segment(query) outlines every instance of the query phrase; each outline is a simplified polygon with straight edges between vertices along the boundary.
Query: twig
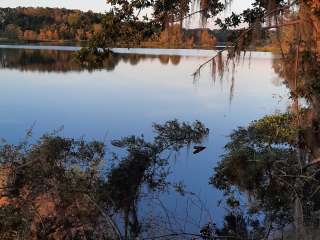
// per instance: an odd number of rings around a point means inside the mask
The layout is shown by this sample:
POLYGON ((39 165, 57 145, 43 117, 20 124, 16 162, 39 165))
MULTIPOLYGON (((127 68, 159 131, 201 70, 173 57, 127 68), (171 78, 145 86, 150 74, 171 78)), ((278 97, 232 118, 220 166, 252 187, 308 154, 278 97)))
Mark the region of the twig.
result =
MULTIPOLYGON (((184 236, 189 236, 202 238, 204 236, 197 234, 190 233, 184 232, 180 232, 182 233, 175 233, 164 235, 152 237, 144 238, 141 239, 144 240, 151 240, 165 238, 173 237, 184 236)), ((236 239, 240 240, 240 238, 232 236, 216 236, 215 240, 216 239, 236 239)))
POLYGON ((295 20, 293 21, 287 22, 285 23, 272 25, 270 26, 262 27, 263 30, 266 30, 276 28, 288 26, 299 24, 301 21, 302 20, 295 20))
POLYGON ((85 195, 90 202, 94 204, 95 207, 99 210, 102 215, 109 223, 113 229, 116 234, 118 238, 118 239, 122 240, 123 239, 119 229, 118 228, 114 222, 111 218, 111 217, 106 214, 105 213, 97 203, 87 194, 85 194, 85 195))
POLYGON ((320 158, 318 158, 314 160, 305 166, 304 165, 304 170, 309 167, 320 163, 320 158))

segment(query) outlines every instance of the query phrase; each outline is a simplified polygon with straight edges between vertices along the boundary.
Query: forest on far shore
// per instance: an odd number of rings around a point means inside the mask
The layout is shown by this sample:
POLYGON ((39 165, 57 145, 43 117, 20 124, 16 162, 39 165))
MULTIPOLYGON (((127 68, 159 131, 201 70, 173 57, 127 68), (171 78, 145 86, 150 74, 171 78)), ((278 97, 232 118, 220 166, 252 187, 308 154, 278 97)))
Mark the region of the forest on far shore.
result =
MULTIPOLYGON (((0 8, 0 40, 41 41, 52 41, 59 42, 70 41, 74 42, 89 41, 93 35, 103 31, 103 14, 90 11, 84 12, 77 10, 73 10, 57 8, 48 8, 19 7, 15 8, 0 8)), ((233 31, 229 30, 225 31, 205 29, 185 29, 178 24, 173 25, 146 41, 140 43, 139 47, 167 47, 190 48, 212 48, 215 44, 226 42, 228 37, 233 31)))
POLYGON ((16 8, 0 8, 0 37, 3 39, 14 39, 34 41, 47 41, 70 40, 74 40, 78 41, 85 40, 89 40, 95 32, 101 31, 101 22, 103 15, 101 14, 90 11, 86 12, 82 12, 78 10, 73 10, 53 8, 35 8, 29 7, 27 8, 20 7, 16 8))

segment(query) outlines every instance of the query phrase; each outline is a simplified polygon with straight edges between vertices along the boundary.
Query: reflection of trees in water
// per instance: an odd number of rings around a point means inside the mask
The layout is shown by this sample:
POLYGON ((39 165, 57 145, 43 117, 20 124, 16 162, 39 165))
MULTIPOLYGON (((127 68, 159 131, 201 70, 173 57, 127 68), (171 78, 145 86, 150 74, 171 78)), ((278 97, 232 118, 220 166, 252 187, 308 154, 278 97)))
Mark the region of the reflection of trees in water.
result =
POLYGON ((56 72, 81 71, 87 70, 102 69, 109 71, 114 70, 120 62, 130 63, 133 66, 138 64, 142 61, 149 61, 155 59, 159 59, 160 63, 164 64, 168 64, 170 58, 173 65, 179 65, 181 57, 179 56, 171 56, 135 54, 127 54, 111 53, 104 57, 101 63, 80 64, 76 59, 74 53, 68 51, 46 50, 18 49, 0 49, 0 65, 2 68, 13 69, 18 69, 22 71, 33 71, 56 72), (167 59, 164 62, 163 59, 167 59))
POLYGON ((167 177, 170 172, 170 161, 176 153, 184 147, 199 143, 208 136, 208 131, 202 123, 196 121, 192 124, 183 123, 173 120, 162 125, 154 124, 155 138, 151 141, 146 141, 143 137, 131 136, 111 142, 114 147, 122 149, 126 155, 113 153, 107 155, 104 144, 96 141, 88 142, 81 140, 63 138, 56 135, 45 135, 32 145, 23 142, 17 145, 4 144, 0 149, 1 160, 0 177, 0 235, 1 239, 50 239, 134 239, 143 234, 145 224, 150 227, 150 222, 143 223, 138 214, 138 204, 146 194, 167 191, 171 184, 167 177), (123 219, 123 225, 119 218, 123 219))
POLYGON ((275 72, 284 80, 291 93, 292 105, 287 113, 270 115, 249 124, 249 126, 236 129, 230 136, 230 140, 225 147, 225 153, 217 167, 211 181, 213 185, 224 192, 226 196, 226 203, 233 218, 233 227, 227 228, 233 237, 241 239, 269 239, 270 233, 277 233, 276 239, 302 239, 306 240, 319 238, 320 227, 319 223, 320 215, 320 123, 320 68, 318 32, 320 20, 316 12, 319 11, 319 3, 311 10, 312 1, 300 2, 298 14, 301 22, 295 26, 287 26, 278 32, 277 41, 281 57, 275 58, 273 65, 275 72), (247 197, 245 204, 240 200, 244 199, 238 196, 244 193, 247 197))
POLYGON ((17 49, 0 49, 0 63, 2 68, 13 69, 18 69, 22 71, 44 71, 48 72, 55 71, 63 72, 70 71, 80 71, 80 66, 73 60, 73 56, 71 52, 64 51, 46 50, 17 49))
POLYGON ((161 55, 159 58, 159 59, 161 63, 161 64, 165 65, 169 63, 169 61, 170 57, 167 55, 161 55))
POLYGON ((320 158, 320 138, 319 134, 320 124, 320 87, 319 83, 320 77, 320 64, 316 55, 311 51, 307 49, 304 49, 300 51, 298 58, 295 55, 287 58, 286 60, 279 59, 275 59, 273 65, 276 72, 283 78, 284 78, 287 85, 291 92, 293 103, 291 107, 292 112, 297 115, 297 121, 303 131, 301 133, 301 147, 307 147, 311 153, 311 161, 316 160, 320 158), (308 107, 302 107, 301 102, 302 100, 308 103, 308 107), (291 66, 300 66, 294 71, 291 66))
POLYGON ((298 239, 317 239, 319 235, 320 201, 320 193, 319 189, 320 181, 320 101, 320 63, 315 42, 307 40, 300 35, 298 45, 294 36, 286 40, 286 46, 282 41, 283 53, 282 58, 276 57, 273 64, 275 72, 284 80, 291 93, 292 103, 288 113, 270 115, 253 122, 246 127, 236 129, 230 136, 230 140, 225 147, 225 153, 217 167, 211 181, 213 185, 224 192, 226 196, 226 203, 229 207, 235 224, 241 231, 234 231, 233 236, 241 236, 241 239, 267 239, 272 232, 277 233, 280 239, 298 239), (239 196, 242 192, 248 195, 248 202, 242 204, 239 196), (308 104, 303 106, 302 101, 308 104))
POLYGON ((141 59, 139 55, 135 54, 134 54, 130 56, 129 61, 131 65, 137 65, 140 61, 141 59))
POLYGON ((170 60, 173 65, 179 65, 181 58, 181 57, 176 55, 174 56, 170 56, 170 60))

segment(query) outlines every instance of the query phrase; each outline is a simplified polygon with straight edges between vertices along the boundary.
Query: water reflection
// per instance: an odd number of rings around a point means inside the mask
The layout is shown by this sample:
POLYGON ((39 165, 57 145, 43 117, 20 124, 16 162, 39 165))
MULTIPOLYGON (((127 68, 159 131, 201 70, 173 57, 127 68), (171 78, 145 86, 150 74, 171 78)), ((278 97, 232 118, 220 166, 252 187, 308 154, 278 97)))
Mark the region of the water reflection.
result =
POLYGON ((50 50, 30 49, 12 49, 0 48, 0 67, 8 69, 17 69, 21 71, 57 72, 67 73, 65 72, 75 71, 79 72, 89 70, 104 69, 108 71, 113 71, 119 63, 123 62, 128 63, 133 66, 138 64, 146 59, 150 61, 157 60, 163 64, 171 64, 176 66, 180 64, 181 56, 175 55, 176 56, 165 55, 136 54, 132 53, 130 54, 114 53, 110 52, 101 65, 83 65, 78 62, 73 52, 69 51, 50 50))
POLYGON ((273 67, 275 71, 284 81, 290 91, 292 102, 287 112, 268 115, 254 121, 247 126, 236 129, 230 134, 230 140, 225 147, 225 152, 211 179, 211 184, 225 193, 226 203, 229 207, 231 214, 226 217, 227 226, 225 230, 229 230, 234 238, 245 239, 317 239, 319 235, 320 203, 320 193, 319 189, 320 181, 320 90, 319 86, 320 62, 314 47, 306 46, 302 48, 297 47, 292 43, 284 53, 282 58, 274 58, 273 67), (245 201, 239 196, 244 193, 248 195, 245 201), (232 222, 229 226, 228 218, 232 222))
MULTIPOLYGON (((174 120, 161 124, 154 124, 155 137, 153 141, 148 142, 141 136, 131 136, 112 141, 112 145, 128 153, 123 157, 115 152, 107 156, 105 143, 96 141, 88 142, 72 139, 64 138, 54 134, 44 135, 33 145, 23 142, 17 145, 4 144, 0 149, 1 160, 0 169, 0 233, 1 239, 49 239, 135 239, 145 235, 146 230, 150 231, 151 226, 149 222, 144 222, 144 216, 139 216, 139 206, 142 198, 150 192, 165 192, 173 183, 168 182, 169 167, 175 153, 188 145, 199 144, 209 135, 209 130, 199 121, 190 124, 174 120)), ((182 194, 183 189, 180 185, 179 190, 182 194)), ((159 232, 155 227, 153 230, 159 232)))
MULTIPOLYGON (((199 237, 206 234, 204 229, 202 233, 198 231, 210 220, 207 231, 212 228, 211 224, 222 219, 223 209, 217 208, 216 201, 220 199, 221 193, 208 187, 208 179, 212 172, 212 167, 218 160, 227 135, 234 127, 245 124, 254 118, 258 118, 277 109, 286 109, 286 103, 279 105, 272 97, 273 93, 286 95, 285 88, 272 85, 271 80, 276 77, 271 68, 271 55, 258 56, 253 63, 255 72, 246 67, 239 68, 232 107, 228 104, 228 99, 231 82, 226 73, 221 80, 221 86, 212 87, 212 69, 204 69, 197 88, 193 87, 191 72, 206 59, 197 57, 188 58, 161 54, 137 56, 133 54, 120 54, 110 57, 111 67, 116 65, 117 71, 105 71, 71 70, 65 69, 66 73, 62 79, 60 70, 47 70, 50 60, 41 71, 37 66, 42 60, 38 59, 32 68, 20 58, 22 68, 19 62, 14 66, 1 68, 1 90, 0 101, 2 113, 1 124, 1 136, 14 142, 22 137, 24 132, 36 119, 37 123, 33 133, 36 140, 44 132, 65 125, 62 136, 78 137, 85 133, 88 138, 101 139, 107 131, 108 139, 120 139, 112 142, 115 147, 125 147, 115 150, 109 168, 101 170, 116 183, 108 186, 104 179, 96 179, 96 161, 90 161, 92 169, 88 168, 88 160, 99 157, 99 145, 82 142, 74 142, 64 138, 50 138, 54 144, 49 149, 45 138, 33 146, 30 157, 39 156, 39 162, 21 169, 21 175, 30 176, 28 171, 35 168, 40 180, 50 175, 56 177, 44 184, 39 180, 25 179, 36 189, 44 185, 49 188, 57 181, 61 187, 61 195, 54 199, 77 199, 73 202, 67 201, 57 209, 61 215, 54 216, 34 222, 39 231, 38 239, 45 238, 46 233, 57 230, 58 234, 66 233, 60 229, 72 229, 68 234, 84 234, 96 236, 94 231, 109 230, 109 234, 133 235, 147 231, 151 237, 169 233, 193 233, 199 237), (163 153, 160 159, 161 166, 152 164, 143 178, 143 186, 136 196, 137 184, 126 184, 120 189, 117 184, 126 178, 126 183, 141 183, 141 178, 132 174, 131 170, 137 167, 136 173, 143 171, 145 166, 141 160, 137 164, 135 159, 144 160, 146 155, 153 154, 159 141, 154 141, 155 132, 150 131, 152 122, 163 122, 175 118, 192 122, 197 119, 203 119, 204 124, 214 132, 205 143, 206 150, 196 155, 188 151, 180 151, 179 155, 163 153), (44 172, 40 171, 42 164, 40 158, 61 148, 63 155, 56 155, 63 163, 56 168, 54 161, 49 160, 49 166, 44 172), (165 187, 167 182, 159 176, 165 176, 170 183, 170 192, 148 191, 150 186, 165 187), (117 202, 116 213, 107 211, 110 201, 110 193, 114 199, 118 196, 121 200, 117 202), (70 175, 60 171, 64 163, 70 168, 80 163, 80 168, 75 167, 70 175), (109 200, 99 206, 109 215, 102 215, 92 200, 109 200), (120 227, 113 227, 108 216, 113 216, 120 227), (143 133, 145 137, 121 138, 133 134, 143 133), (91 200, 82 191, 87 187, 92 187, 93 191, 87 192, 91 200), (71 143, 72 152, 65 155, 64 151, 69 149, 71 143), (154 173, 159 173, 157 178, 149 178, 154 173), (169 156, 172 164, 165 165, 169 156), (107 188, 109 194, 101 195, 95 193, 106 193, 107 188), (85 222, 84 228, 78 227, 85 222), (57 170, 57 175, 50 173, 57 170), (111 174, 111 168, 116 170, 111 174)), ((19 217, 6 222, 6 229, 13 228, 11 235, 24 230, 31 217, 39 218, 29 205, 21 206, 22 212, 15 206, 3 209, 3 214, 19 217), (23 229, 14 229, 18 224, 23 229), (19 218, 20 214, 30 218, 19 218)), ((71 53, 49 51, 53 59, 60 54, 61 62, 64 54, 72 61, 71 53)), ((43 208, 35 204, 40 213, 46 214, 44 208, 51 210, 52 205, 43 208)), ((160 135, 161 139, 173 136, 167 133, 160 135)), ((43 202, 52 196, 43 195, 43 202)), ((12 153, 11 145, 4 149, 12 153)), ((19 183, 20 176, 11 183, 19 183)), ((187 236, 180 236, 176 239, 185 239, 187 236)))

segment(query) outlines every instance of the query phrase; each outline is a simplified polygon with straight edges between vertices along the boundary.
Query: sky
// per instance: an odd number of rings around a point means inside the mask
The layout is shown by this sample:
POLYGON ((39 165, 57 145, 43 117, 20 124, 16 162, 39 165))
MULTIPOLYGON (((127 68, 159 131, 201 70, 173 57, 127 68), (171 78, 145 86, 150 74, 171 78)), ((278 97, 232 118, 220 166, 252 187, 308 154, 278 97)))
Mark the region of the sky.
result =
POLYGON ((44 7, 54 7, 63 8, 74 9, 78 9, 86 11, 91 10, 95 12, 103 12, 107 10, 106 0, 0 0, 0 7, 9 7, 26 6, 24 7, 30 6, 35 7, 39 6, 44 7))
MULTIPOLYGON (((23 6, 27 7, 28 6, 35 7, 39 6, 44 7, 57 7, 62 8, 62 7, 70 9, 79 9, 85 11, 91 10, 95 12, 105 12, 108 8, 105 0, 0 0, 0 7, 12 7, 23 6)), ((232 10, 238 12, 245 8, 249 7, 252 0, 234 0, 232 7, 232 10)))

